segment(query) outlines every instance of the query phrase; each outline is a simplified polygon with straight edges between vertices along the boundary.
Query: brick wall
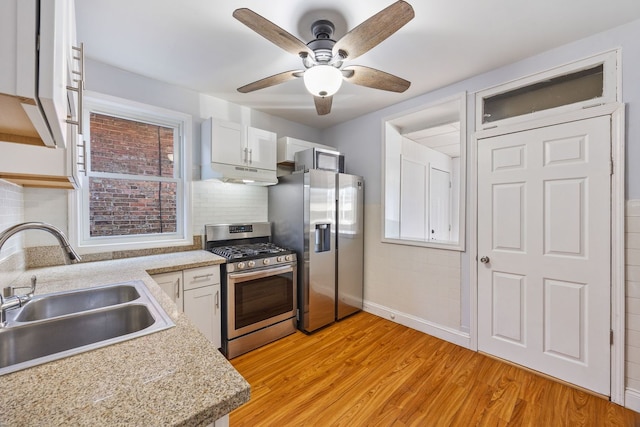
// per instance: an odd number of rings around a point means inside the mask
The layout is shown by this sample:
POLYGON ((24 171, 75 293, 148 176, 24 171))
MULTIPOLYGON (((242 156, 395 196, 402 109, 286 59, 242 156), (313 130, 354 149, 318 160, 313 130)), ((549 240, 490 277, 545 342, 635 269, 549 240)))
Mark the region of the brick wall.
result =
MULTIPOLYGON (((90 228, 91 236, 107 236, 176 232, 176 183, 114 178, 89 177, 90 203, 90 228)), ((96 172, 105 172, 140 176, 173 177, 173 148, 174 144, 173 129, 99 114, 92 113, 90 118, 91 122, 91 171, 96 172)))

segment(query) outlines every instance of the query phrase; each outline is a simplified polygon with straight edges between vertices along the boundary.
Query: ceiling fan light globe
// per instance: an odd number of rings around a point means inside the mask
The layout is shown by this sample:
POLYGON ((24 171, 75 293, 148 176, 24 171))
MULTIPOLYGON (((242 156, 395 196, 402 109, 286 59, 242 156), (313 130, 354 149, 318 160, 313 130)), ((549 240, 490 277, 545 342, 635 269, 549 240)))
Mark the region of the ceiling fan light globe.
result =
POLYGON ((342 83, 342 72, 337 68, 330 65, 317 65, 308 69, 304 73, 303 78, 306 89, 314 96, 325 97, 334 95, 339 89, 342 83))

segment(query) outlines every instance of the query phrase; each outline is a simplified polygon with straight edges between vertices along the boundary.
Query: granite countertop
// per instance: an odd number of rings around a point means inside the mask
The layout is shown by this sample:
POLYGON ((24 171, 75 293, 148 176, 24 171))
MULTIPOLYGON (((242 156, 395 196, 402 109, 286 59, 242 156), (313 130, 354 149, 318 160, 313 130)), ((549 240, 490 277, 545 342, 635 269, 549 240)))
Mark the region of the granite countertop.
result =
POLYGON ((152 426, 169 425, 192 426, 209 424, 225 415, 249 400, 251 387, 216 348, 205 338, 148 275, 224 263, 224 259, 205 251, 191 251, 176 253, 35 269, 26 271, 12 285, 28 284, 33 273, 38 277, 37 294, 136 280, 141 280, 175 323, 175 327, 148 335, 5 375, 0 376, 0 426, 37 425, 138 425, 152 426))

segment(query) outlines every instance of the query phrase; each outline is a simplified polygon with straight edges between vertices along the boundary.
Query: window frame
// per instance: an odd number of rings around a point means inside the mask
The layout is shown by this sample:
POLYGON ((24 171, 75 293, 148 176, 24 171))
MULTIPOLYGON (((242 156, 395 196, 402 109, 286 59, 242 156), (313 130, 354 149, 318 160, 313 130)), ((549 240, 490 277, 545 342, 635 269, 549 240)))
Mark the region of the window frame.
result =
POLYGON ((475 127, 479 131, 529 122, 533 120, 551 117, 566 113, 618 102, 622 99, 621 94, 621 77, 620 72, 621 54, 618 48, 561 66, 520 78, 476 92, 475 127), (483 123, 484 105, 484 100, 500 94, 531 86, 546 80, 572 74, 599 65, 603 65, 603 93, 601 97, 563 105, 534 112, 483 123))
POLYGON ((125 99, 87 91, 85 95, 83 110, 83 135, 85 150, 86 172, 79 177, 79 190, 70 193, 70 236, 75 247, 82 253, 91 253, 121 250, 130 250, 189 245, 193 245, 193 237, 191 221, 191 180, 190 171, 192 155, 191 143, 192 119, 190 115, 125 99), (176 231, 171 233, 140 235, 99 236, 90 237, 89 192, 88 178, 92 176, 110 178, 129 178, 134 180, 176 182, 176 231), (174 128, 174 178, 166 178, 150 176, 119 174, 91 171, 90 140, 90 116, 92 112, 150 124, 174 128))

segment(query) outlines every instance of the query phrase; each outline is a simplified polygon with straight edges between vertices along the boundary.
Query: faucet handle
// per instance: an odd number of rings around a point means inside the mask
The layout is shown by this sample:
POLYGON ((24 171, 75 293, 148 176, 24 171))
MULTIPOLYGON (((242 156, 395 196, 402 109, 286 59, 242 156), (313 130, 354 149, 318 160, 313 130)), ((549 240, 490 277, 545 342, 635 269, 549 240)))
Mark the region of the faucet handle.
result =
POLYGON ((3 295, 5 298, 10 297, 15 295, 15 290, 18 289, 29 289, 29 293, 27 295, 31 298, 35 292, 37 279, 36 275, 33 275, 30 280, 31 280, 31 286, 15 286, 17 287, 8 286, 3 288, 3 295))

